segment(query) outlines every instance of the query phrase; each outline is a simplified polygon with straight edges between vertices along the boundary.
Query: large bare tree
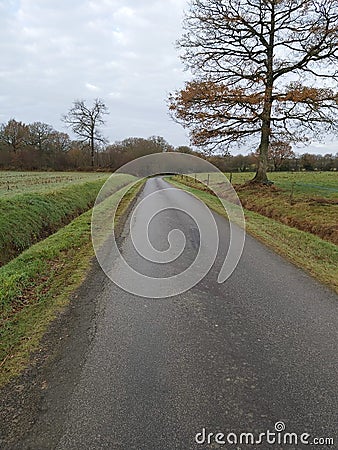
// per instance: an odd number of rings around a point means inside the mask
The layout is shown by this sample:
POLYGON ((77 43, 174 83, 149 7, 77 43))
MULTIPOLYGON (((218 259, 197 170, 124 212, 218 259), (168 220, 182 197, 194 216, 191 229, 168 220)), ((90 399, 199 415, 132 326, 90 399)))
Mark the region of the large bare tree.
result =
POLYGON ((90 144, 91 154, 91 162, 92 168, 95 164, 95 146, 96 142, 106 142, 98 127, 105 124, 103 116, 109 113, 107 107, 101 99, 95 99, 93 105, 90 107, 86 105, 84 100, 78 100, 74 101, 73 105, 67 114, 62 117, 62 119, 83 142, 87 142, 90 144))
POLYGON ((219 145, 229 147, 235 143, 242 144, 249 141, 259 149, 258 167, 254 180, 260 183, 267 183, 268 154, 271 137, 297 141, 319 138, 321 132, 328 133, 337 131, 337 45, 338 21, 337 0, 192 0, 184 22, 185 33, 178 44, 182 50, 182 57, 186 66, 193 73, 193 80, 186 83, 185 88, 170 95, 169 106, 174 118, 190 130, 192 143, 212 150, 219 145))

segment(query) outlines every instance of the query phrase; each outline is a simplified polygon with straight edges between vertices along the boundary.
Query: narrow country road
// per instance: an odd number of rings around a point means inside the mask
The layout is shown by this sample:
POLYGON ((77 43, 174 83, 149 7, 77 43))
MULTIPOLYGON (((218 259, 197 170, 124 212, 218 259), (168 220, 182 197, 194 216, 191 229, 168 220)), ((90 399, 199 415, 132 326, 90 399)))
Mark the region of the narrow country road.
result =
MULTIPOLYGON (((213 269, 199 284, 186 293, 163 299, 147 299, 128 294, 105 277, 99 267, 95 267, 81 289, 76 318, 44 377, 46 383, 38 413, 21 438, 7 447, 13 449, 60 450, 131 449, 154 450, 231 448, 249 449, 330 448, 322 446, 288 445, 263 443, 252 445, 224 445, 215 441, 215 433, 255 433, 274 432, 276 422, 285 422, 286 432, 311 435, 310 439, 328 437, 336 439, 333 448, 338 448, 338 299, 336 295, 248 235, 242 258, 236 270, 224 284, 217 284, 217 275, 227 247, 229 237, 228 222, 214 214, 221 239, 221 247, 213 269), (96 305, 91 322, 85 328, 81 322, 81 303, 96 305), (203 430, 214 434, 210 442, 198 443, 194 437, 203 430), (88 338, 88 345, 75 345, 71 339, 84 340, 88 338)), ((186 234, 186 249, 177 261, 165 268, 163 264, 147 263, 134 249, 126 231, 121 251, 137 270, 160 277, 165 270, 170 274, 189 265, 199 246, 199 236, 189 216, 169 208, 157 217, 150 228, 150 240, 158 250, 166 249, 168 232, 176 227, 186 234)), ((147 181, 140 198, 169 185, 159 177, 147 181)), ((174 192, 179 205, 194 201, 189 194, 178 190, 174 192)), ((143 227, 142 210, 133 219, 132 227, 143 227)), ((166 195, 174 195, 172 190, 161 197, 165 208, 166 195)))

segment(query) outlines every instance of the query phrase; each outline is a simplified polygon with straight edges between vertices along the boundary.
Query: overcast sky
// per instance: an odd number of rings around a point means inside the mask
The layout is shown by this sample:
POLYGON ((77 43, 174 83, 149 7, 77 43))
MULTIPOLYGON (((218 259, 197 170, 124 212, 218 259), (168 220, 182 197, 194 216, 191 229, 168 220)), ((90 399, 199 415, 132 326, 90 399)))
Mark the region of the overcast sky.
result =
MULTIPOLYGON (((80 99, 91 101, 97 97, 102 98, 110 110, 104 133, 111 142, 133 136, 146 137, 159 134, 175 146, 188 144, 187 132, 169 118, 166 102, 168 93, 183 86, 183 81, 189 78, 188 74, 183 72, 183 67, 174 44, 180 35, 183 12, 187 4, 186 0, 0 0, 0 46, 1 50, 0 75, 0 122, 7 122, 11 117, 27 123, 38 121, 49 123, 61 131, 67 131, 59 118, 71 107, 73 100, 80 99)), ((312 145, 310 151, 319 153, 338 152, 337 145, 329 141, 324 144, 312 145)))

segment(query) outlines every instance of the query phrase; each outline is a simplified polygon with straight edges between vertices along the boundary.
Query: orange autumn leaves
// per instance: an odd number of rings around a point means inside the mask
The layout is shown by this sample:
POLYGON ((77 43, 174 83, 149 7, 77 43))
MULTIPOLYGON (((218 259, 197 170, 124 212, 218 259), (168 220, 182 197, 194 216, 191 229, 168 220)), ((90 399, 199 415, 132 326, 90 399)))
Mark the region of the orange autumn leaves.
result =
MULTIPOLYGON (((184 89, 172 93, 169 98, 169 108, 173 116, 181 123, 185 124, 190 130, 193 144, 202 145, 209 139, 217 135, 231 136, 239 138, 257 130, 261 123, 264 104, 266 99, 264 91, 252 92, 245 88, 229 87, 223 83, 210 81, 193 81, 187 82, 184 89)), ((322 106, 324 102, 338 105, 338 94, 331 89, 309 86, 305 86, 298 82, 286 85, 283 92, 276 90, 272 95, 274 105, 272 117, 275 116, 276 120, 285 119, 291 117, 295 118, 296 106, 302 105, 307 108, 318 109, 322 106)), ((297 108, 297 114, 301 116, 302 112, 297 108)))

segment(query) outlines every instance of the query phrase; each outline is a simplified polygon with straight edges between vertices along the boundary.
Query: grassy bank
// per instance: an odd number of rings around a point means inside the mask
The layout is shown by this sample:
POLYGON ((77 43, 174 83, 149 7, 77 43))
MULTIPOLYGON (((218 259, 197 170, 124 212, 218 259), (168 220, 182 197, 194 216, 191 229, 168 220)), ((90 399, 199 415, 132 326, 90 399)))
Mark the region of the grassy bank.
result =
MULTIPOLYGON (((87 272, 94 254, 91 239, 91 210, 83 214, 66 226, 46 239, 34 245, 8 264, 0 268, 0 304, 1 310, 0 385, 4 384, 12 377, 20 373, 27 364, 31 353, 36 349, 48 325, 69 302, 70 295, 80 284, 87 272)), ((128 206, 143 185, 138 183, 131 188, 123 187, 122 192, 127 193, 120 204, 118 211, 118 221, 123 218, 128 206)), ((117 203, 121 190, 112 196, 111 204, 117 203)))
MULTIPOLYGON (((28 193, 0 199, 0 266, 6 263, 36 242, 51 234, 93 206, 96 197, 106 178, 101 178, 97 180, 83 183, 75 183, 56 190, 51 190, 41 193, 28 193)), ((133 177, 126 175, 116 175, 113 181, 118 189, 133 179, 133 177)))
MULTIPOLYGON (((252 211, 244 210, 246 221, 246 228, 249 233, 290 261, 305 270, 319 281, 326 284, 338 293, 338 279, 337 274, 338 252, 337 246, 332 243, 323 240, 317 236, 291 227, 252 211)), ((223 207, 219 200, 213 195, 207 191, 188 186, 172 179, 168 179, 172 184, 193 194, 200 199, 212 209, 221 215, 225 215, 223 207)))
MULTIPOLYGON (((252 178, 252 174, 233 174, 232 183, 239 197, 244 208, 280 222, 284 224, 315 235, 334 244, 338 245, 338 225, 337 221, 338 213, 338 173, 333 172, 311 173, 290 173, 272 173, 268 176, 275 183, 273 187, 263 186, 259 189, 249 184, 242 184, 252 178)), ((219 174, 215 173, 209 175, 209 184, 210 188, 217 186, 223 198, 227 198, 227 192, 219 174)), ((192 187, 202 187, 196 185, 193 178, 188 178, 184 180, 176 179, 192 187)), ((208 178, 207 174, 199 174, 197 178, 206 183, 208 178)))

